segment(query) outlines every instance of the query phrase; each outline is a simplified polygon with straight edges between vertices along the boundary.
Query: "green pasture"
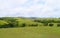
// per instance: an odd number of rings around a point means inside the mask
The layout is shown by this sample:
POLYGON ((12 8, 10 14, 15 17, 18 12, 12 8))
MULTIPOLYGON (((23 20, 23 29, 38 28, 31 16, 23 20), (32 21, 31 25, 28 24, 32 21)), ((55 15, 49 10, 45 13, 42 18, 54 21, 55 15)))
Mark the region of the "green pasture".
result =
POLYGON ((42 26, 40 27, 26 27, 14 28, 0 28, 0 38, 60 38, 60 27, 53 27, 45 26, 47 27, 42 26))

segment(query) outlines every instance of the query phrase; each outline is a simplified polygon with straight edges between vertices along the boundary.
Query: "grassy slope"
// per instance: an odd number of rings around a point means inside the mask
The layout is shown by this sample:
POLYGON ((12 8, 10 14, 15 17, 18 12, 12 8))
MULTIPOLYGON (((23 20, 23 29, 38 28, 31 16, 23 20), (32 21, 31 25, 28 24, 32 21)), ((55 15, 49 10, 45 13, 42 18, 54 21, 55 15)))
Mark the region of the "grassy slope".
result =
POLYGON ((60 28, 58 27, 26 27, 22 28, 7 28, 3 29, 5 28, 1 29, 0 30, 0 38, 60 38, 60 28))

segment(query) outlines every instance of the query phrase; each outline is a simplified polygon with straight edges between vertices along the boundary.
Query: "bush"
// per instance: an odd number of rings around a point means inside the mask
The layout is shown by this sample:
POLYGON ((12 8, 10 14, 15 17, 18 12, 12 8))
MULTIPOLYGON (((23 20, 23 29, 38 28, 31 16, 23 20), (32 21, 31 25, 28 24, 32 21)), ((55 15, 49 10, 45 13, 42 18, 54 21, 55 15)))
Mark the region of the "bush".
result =
POLYGON ((44 23, 43 22, 44 26, 48 26, 48 23, 44 23))
POLYGON ((0 28, 5 28, 9 26, 8 23, 9 25, 9 23, 3 20, 0 20, 0 28))
POLYGON ((32 26, 35 27, 39 25, 37 24, 31 24, 28 26, 32 26))
POLYGON ((58 26, 59 27, 60 27, 60 23, 56 25, 58 26))
POLYGON ((21 27, 25 27, 26 25, 24 22, 21 27))
POLYGON ((53 26, 55 24, 51 23, 50 22, 49 26, 53 26))

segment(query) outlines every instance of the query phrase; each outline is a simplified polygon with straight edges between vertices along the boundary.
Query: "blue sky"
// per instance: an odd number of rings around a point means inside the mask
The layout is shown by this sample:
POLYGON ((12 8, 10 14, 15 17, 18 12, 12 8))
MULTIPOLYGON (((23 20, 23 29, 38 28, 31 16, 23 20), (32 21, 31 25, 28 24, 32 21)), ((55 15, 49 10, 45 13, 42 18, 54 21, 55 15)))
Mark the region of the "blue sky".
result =
POLYGON ((16 17, 20 16, 25 17, 60 17, 60 0, 0 0, 0 17, 9 17, 7 16, 16 17))

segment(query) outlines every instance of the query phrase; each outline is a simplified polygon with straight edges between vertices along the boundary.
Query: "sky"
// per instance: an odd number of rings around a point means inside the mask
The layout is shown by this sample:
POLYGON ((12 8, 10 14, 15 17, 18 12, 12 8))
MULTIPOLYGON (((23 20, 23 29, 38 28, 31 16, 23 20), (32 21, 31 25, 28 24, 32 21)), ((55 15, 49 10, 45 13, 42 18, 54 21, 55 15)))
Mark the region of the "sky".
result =
POLYGON ((0 0, 0 17, 60 17, 60 0, 0 0))

